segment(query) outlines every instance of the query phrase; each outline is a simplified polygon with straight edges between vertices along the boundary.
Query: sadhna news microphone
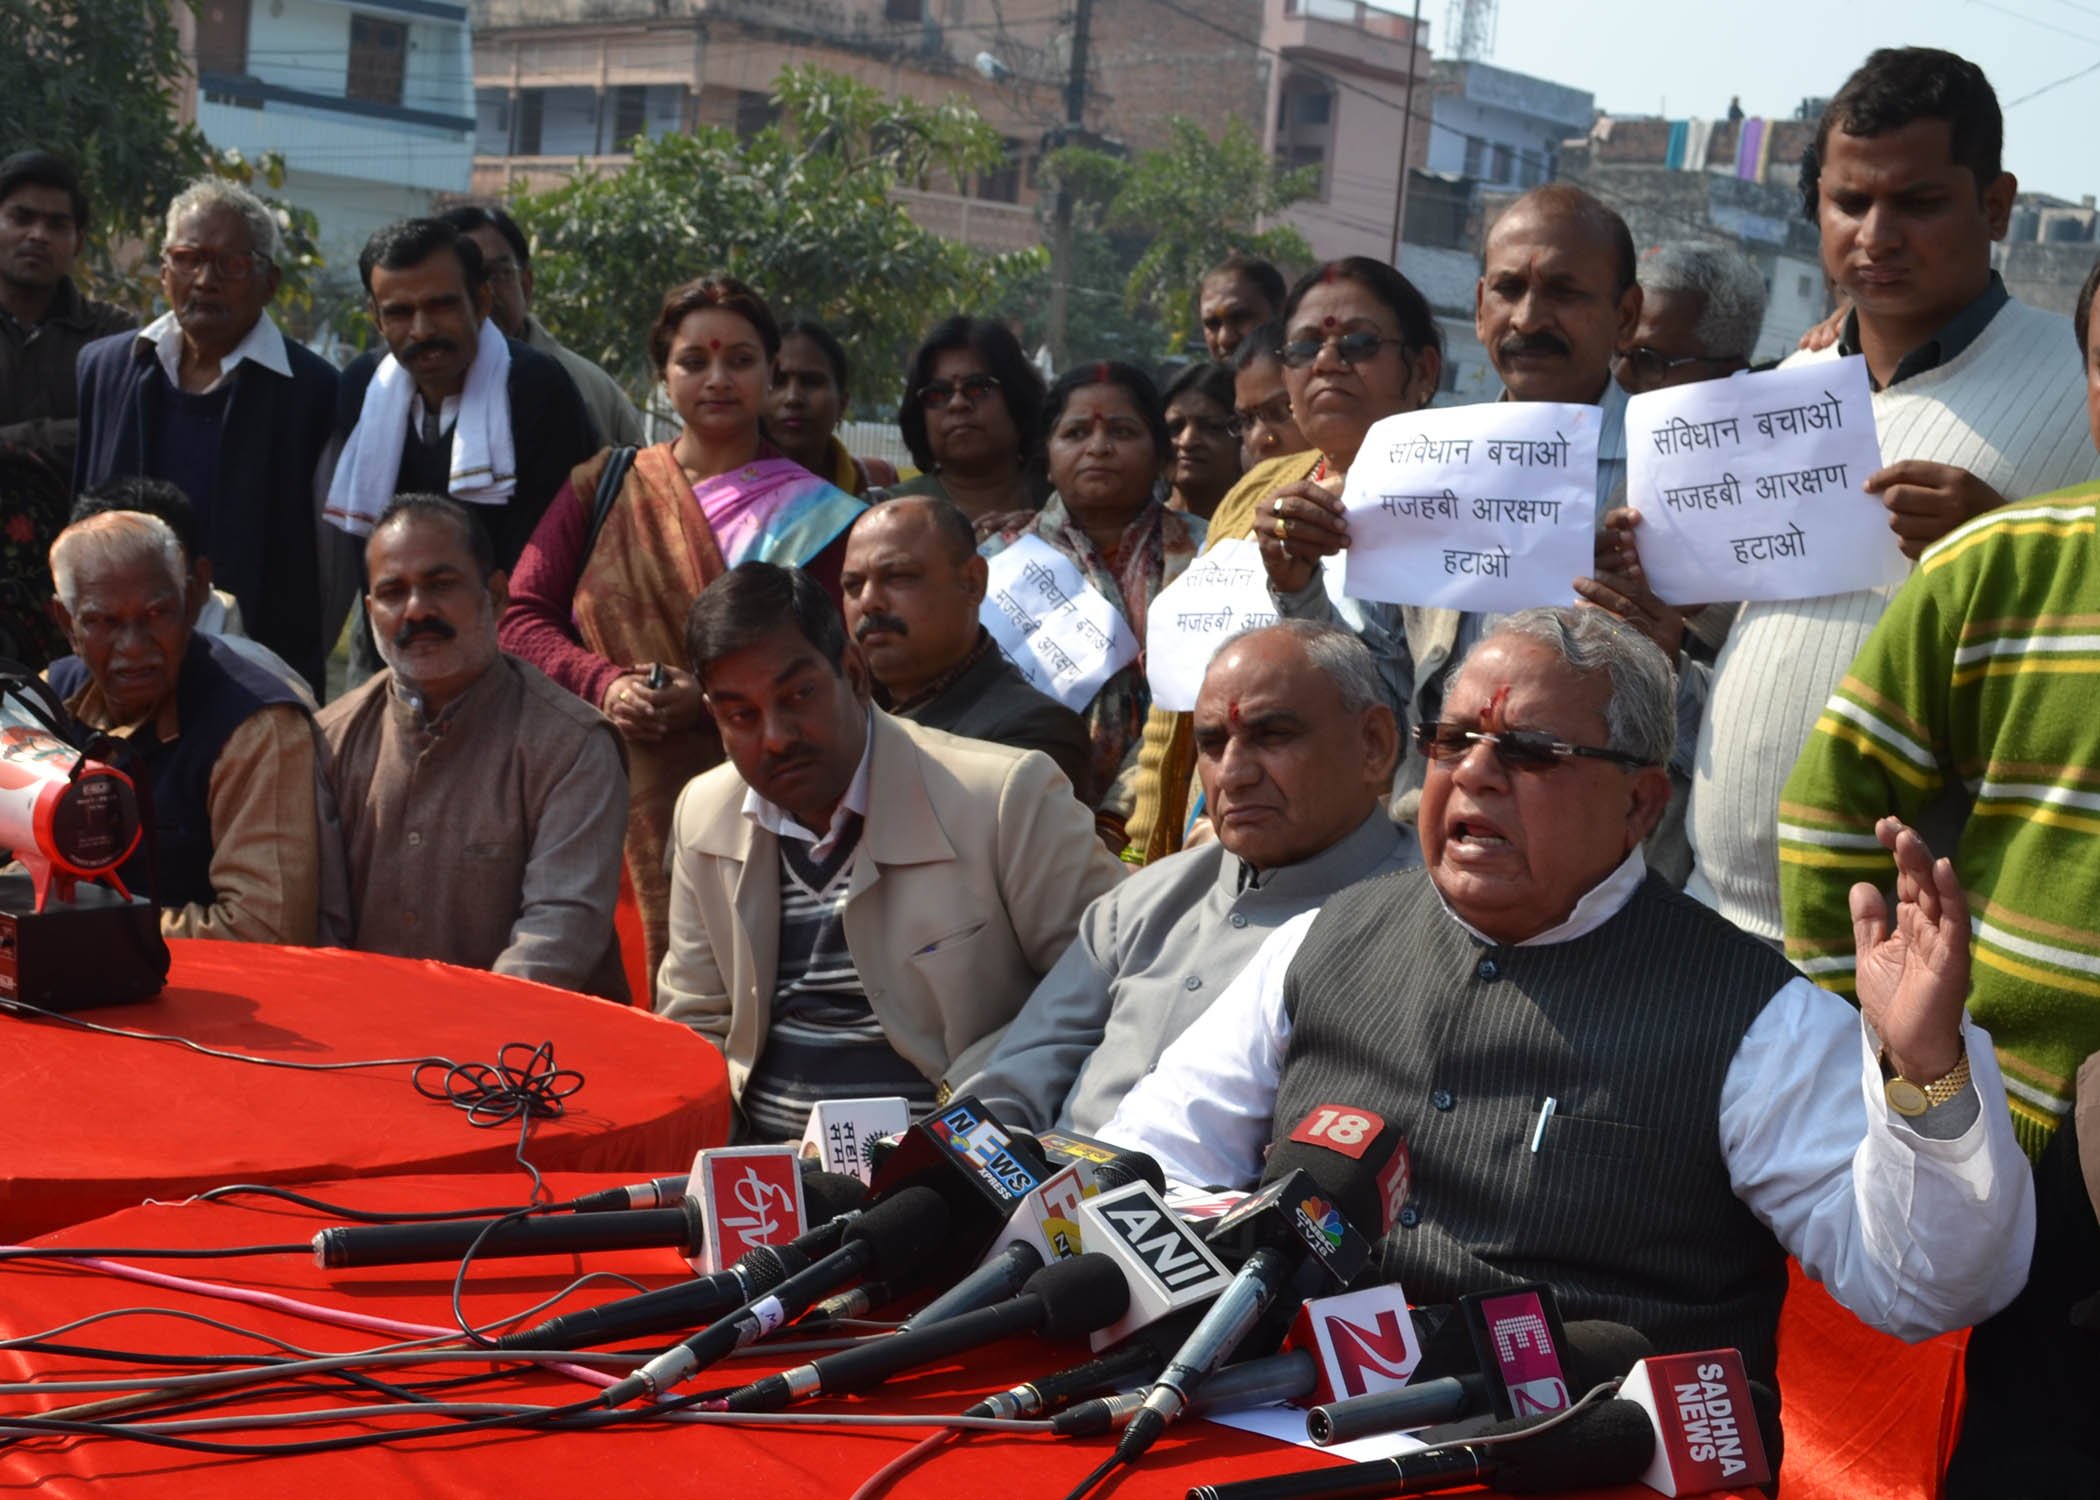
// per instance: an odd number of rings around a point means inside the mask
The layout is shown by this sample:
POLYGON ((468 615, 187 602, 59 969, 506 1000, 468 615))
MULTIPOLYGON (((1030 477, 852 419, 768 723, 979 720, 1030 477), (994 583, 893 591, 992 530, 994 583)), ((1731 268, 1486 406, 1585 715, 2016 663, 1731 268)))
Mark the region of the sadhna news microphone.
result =
POLYGON ((1013 1297, 918 1328, 894 1333, 744 1385, 707 1409, 755 1412, 777 1410, 797 1400, 862 1391, 912 1367, 1026 1332, 1054 1342, 1080 1337, 1118 1318, 1128 1300, 1128 1290, 1121 1269, 1108 1256, 1087 1253, 1040 1267, 1013 1297))
POLYGON ((1121 1464, 1133 1464, 1183 1411, 1203 1379, 1228 1359, 1297 1273, 1314 1269, 1323 1282, 1345 1288, 1370 1261, 1371 1247, 1360 1224, 1375 1238, 1382 1235, 1407 1191, 1408 1157, 1400 1132, 1377 1115, 1353 1106, 1323 1104, 1310 1111, 1270 1153, 1263 1187, 1213 1223, 1206 1243, 1240 1262, 1239 1271, 1162 1372, 1120 1440, 1115 1456, 1121 1464))
POLYGON ((1454 1442, 1368 1462, 1189 1489, 1190 1500, 1369 1500, 1373 1497, 1424 1493, 1481 1484, 1502 1493, 1536 1493, 1639 1483, 1668 1496, 1687 1496, 1764 1486, 1771 1479, 1780 1445, 1777 1396, 1746 1379, 1739 1354, 1734 1349, 1649 1357, 1636 1364, 1615 1397, 1578 1405, 1553 1416, 1515 1418, 1454 1442))

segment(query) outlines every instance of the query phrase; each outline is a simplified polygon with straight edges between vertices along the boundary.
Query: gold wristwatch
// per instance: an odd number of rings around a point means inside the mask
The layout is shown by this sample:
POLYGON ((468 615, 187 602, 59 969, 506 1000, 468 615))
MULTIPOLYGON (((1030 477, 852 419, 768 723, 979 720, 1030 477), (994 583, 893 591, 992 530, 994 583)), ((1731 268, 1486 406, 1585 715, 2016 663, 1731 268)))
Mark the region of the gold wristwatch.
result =
POLYGON ((1930 1108, 1947 1103, 1961 1092, 1971 1079, 1965 1046, 1955 1066, 1943 1076, 1928 1084, 1920 1085, 1892 1071, 1885 1047, 1880 1053, 1879 1060, 1884 1080, 1885 1097, 1889 1106, 1902 1116, 1913 1118, 1923 1114, 1930 1108))

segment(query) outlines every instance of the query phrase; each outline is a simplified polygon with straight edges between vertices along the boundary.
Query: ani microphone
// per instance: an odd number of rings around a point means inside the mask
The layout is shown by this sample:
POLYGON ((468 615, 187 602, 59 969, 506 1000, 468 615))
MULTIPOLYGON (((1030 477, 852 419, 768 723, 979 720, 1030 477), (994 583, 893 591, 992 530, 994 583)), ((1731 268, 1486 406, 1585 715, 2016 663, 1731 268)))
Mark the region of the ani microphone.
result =
POLYGON ((749 1412, 772 1411, 804 1398, 861 1391, 911 1367, 1025 1332, 1053 1340, 1076 1338, 1116 1320, 1128 1300, 1128 1290, 1120 1268, 1107 1255, 1087 1254, 1053 1263, 1030 1276, 1019 1295, 993 1305, 953 1316, 931 1326, 898 1333, 850 1349, 828 1354, 802 1366, 753 1382, 730 1394, 716 1409, 749 1412))

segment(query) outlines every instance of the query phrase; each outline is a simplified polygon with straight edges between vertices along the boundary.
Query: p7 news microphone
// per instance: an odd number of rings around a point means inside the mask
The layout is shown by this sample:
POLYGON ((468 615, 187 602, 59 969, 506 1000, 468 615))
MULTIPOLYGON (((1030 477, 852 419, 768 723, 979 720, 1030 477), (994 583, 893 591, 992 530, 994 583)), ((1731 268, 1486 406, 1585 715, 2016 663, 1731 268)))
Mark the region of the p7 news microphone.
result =
POLYGON ((912 1185, 873 1206, 845 1227, 840 1248, 784 1280, 767 1293, 717 1320, 699 1333, 659 1355, 611 1387, 599 1399, 611 1408, 642 1395, 655 1396, 690 1374, 787 1323, 841 1283, 863 1274, 892 1278, 934 1253, 951 1231, 947 1202, 932 1188, 912 1185))
POLYGON ((824 1355, 805 1365, 751 1383, 730 1394, 718 1408, 730 1411, 772 1411, 805 1398, 861 1391, 913 1366, 980 1346, 1017 1333, 1034 1333, 1048 1340, 1075 1339, 1119 1317, 1129 1294, 1120 1269, 1107 1257, 1089 1253, 1038 1269, 1016 1297, 952 1317, 928 1327, 896 1333, 849 1349, 824 1355))
POLYGON ((1655 1440, 1645 1412, 1631 1401, 1605 1400, 1554 1418, 1524 1418, 1501 1423, 1472 1439, 1367 1462, 1188 1489, 1189 1500, 1370 1500, 1374 1497, 1411 1495, 1481 1484, 1501 1493, 1532 1493, 1622 1485, 1638 1480, 1654 1454, 1655 1440))
POLYGON ((819 1224, 787 1245, 762 1246, 745 1253, 728 1269, 682 1283, 557 1316, 530 1328, 496 1339, 497 1348, 565 1349, 588 1348, 634 1337, 692 1328, 763 1294, 838 1247, 848 1219, 859 1210, 867 1194, 858 1180, 841 1174, 813 1173, 805 1181, 806 1207, 819 1224))
POLYGON ((1391 1204, 1405 1194, 1405 1147, 1399 1132, 1377 1116, 1348 1106, 1316 1106, 1270 1154, 1265 1186, 1214 1222, 1207 1243, 1242 1263, 1239 1271, 1158 1378, 1117 1448, 1121 1463, 1133 1463, 1184 1410, 1201 1381, 1228 1359, 1297 1272, 1313 1266, 1332 1287, 1345 1287, 1370 1260, 1370 1244, 1354 1225, 1364 1224, 1374 1236, 1384 1232, 1391 1204))

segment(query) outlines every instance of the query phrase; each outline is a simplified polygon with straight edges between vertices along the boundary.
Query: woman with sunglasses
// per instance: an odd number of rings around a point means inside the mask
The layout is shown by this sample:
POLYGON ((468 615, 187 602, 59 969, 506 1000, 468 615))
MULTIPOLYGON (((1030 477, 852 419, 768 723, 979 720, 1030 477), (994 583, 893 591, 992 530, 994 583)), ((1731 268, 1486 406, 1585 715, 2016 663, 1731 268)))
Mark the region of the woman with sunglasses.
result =
MULTIPOLYGON (((1370 425, 1384 417, 1420 409, 1434 399, 1442 374, 1442 340, 1425 298, 1399 271, 1368 257, 1350 257, 1321 266, 1300 280, 1288 295, 1280 321, 1285 334, 1277 352, 1291 411, 1311 450, 1257 464, 1219 506, 1212 519, 1211 539, 1258 536, 1273 590, 1280 598, 1301 593, 1317 582, 1320 552, 1305 544, 1281 551, 1273 532, 1279 502, 1337 493, 1370 425)), ((1153 713, 1145 726, 1128 858, 1148 861, 1179 850, 1189 829, 1188 810, 1201 794, 1192 786, 1195 758, 1190 715, 1153 713)))
POLYGON ((1207 520, 1243 473, 1240 442, 1233 430, 1233 376, 1224 364, 1198 360, 1184 366, 1169 381, 1163 393, 1166 427, 1171 453, 1167 507, 1207 520))
MULTIPOLYGON (((1167 509, 1156 497, 1156 484, 1171 455, 1160 397, 1148 376, 1131 365, 1107 361, 1078 366, 1058 379, 1045 400, 1043 424, 1052 494, 1039 512, 1009 515, 994 522, 980 552, 993 557, 1024 535, 1038 536, 1073 561, 1087 581, 1121 611, 1142 647, 1149 604, 1191 562, 1206 532, 1203 520, 1167 509)), ((1097 819, 1111 848, 1120 851, 1131 806, 1136 744, 1151 698, 1142 666, 1134 661, 1109 678, 1083 712, 1093 743, 1093 785, 1108 789, 1098 804, 1097 819)))
POLYGON ((1041 378, 1005 325, 990 320, 956 316, 936 326, 912 357, 897 420, 907 447, 922 473, 912 480, 869 493, 871 501, 896 496, 932 496, 947 499, 976 523, 1041 506, 1044 494, 1038 459, 1044 389, 1041 378))

